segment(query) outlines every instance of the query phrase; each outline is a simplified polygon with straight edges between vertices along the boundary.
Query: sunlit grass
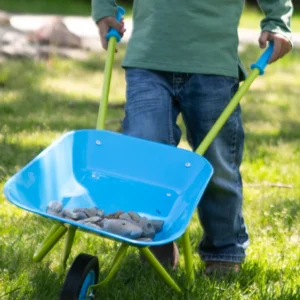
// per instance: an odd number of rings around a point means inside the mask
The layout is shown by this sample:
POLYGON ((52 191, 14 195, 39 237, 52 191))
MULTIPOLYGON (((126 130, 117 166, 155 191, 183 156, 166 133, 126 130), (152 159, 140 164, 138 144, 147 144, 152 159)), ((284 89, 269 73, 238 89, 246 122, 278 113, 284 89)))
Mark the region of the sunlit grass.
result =
MULTIPOLYGON (((244 181, 244 213, 250 236, 248 255, 240 275, 223 281, 217 281, 203 277, 203 266, 198 257, 196 250, 202 232, 195 214, 191 225, 191 234, 196 266, 196 280, 194 288, 182 298, 173 294, 149 267, 140 264, 137 252, 133 248, 113 282, 99 294, 99 299, 283 299, 300 299, 300 250, 299 245, 300 233, 300 143, 299 101, 300 89, 300 51, 296 51, 279 62, 268 67, 264 76, 258 78, 242 101, 243 114, 246 136, 245 152, 242 170, 244 181)), ((0 186, 1 191, 6 180, 67 130, 95 127, 102 86, 105 55, 90 57, 88 61, 82 62, 52 58, 48 62, 8 61, 0 66, 1 87, 0 92, 0 186)), ((16 207, 6 200, 1 192, 0 200, 0 296, 6 294, 2 299, 56 299, 66 274, 61 265, 64 244, 60 242, 41 263, 33 263, 31 259, 35 249, 42 240, 51 224, 48 220, 26 212, 16 207)), ((107 125, 108 130, 121 131, 120 122, 124 115, 125 87, 124 72, 120 66, 123 51, 123 47, 114 66, 107 125)), ((78 232, 68 266, 80 252, 99 256, 102 279, 118 244, 78 232)), ((247 68, 259 56, 260 51, 257 47, 249 46, 240 54, 247 68)), ((181 286, 185 278, 183 256, 180 257, 180 269, 172 273, 181 286)), ((180 146, 189 148, 184 135, 180 146)), ((184 130, 181 117, 179 123, 184 130)))
MULTIPOLYGON (((253 29, 260 30, 260 23, 264 17, 264 15, 262 11, 258 8, 254 7, 246 6, 244 10, 240 21, 240 25, 238 25, 242 28, 249 28, 253 29)), ((291 28, 293 32, 299 32, 300 30, 300 17, 299 12, 294 12, 291 23, 291 28)))
MULTIPOLYGON (((84 0, 66 0, 62 1, 56 0, 47 1, 43 0, 22 0, 14 1, 0 0, 0 6, 1 10, 6 10, 13 13, 42 14, 53 14, 68 15, 91 16, 91 2, 84 0)), ((131 6, 118 0, 118 4, 126 8, 126 13, 129 14, 131 13, 131 6)))
MULTIPOLYGON (((92 72, 104 68, 104 57, 97 54, 90 56, 90 59, 85 63, 78 62, 74 70, 74 62, 70 61, 61 62, 60 60, 53 59, 50 68, 54 68, 56 70, 52 77, 47 77, 42 80, 40 87, 43 91, 47 92, 48 91, 76 98, 74 100, 80 101, 80 96, 87 97, 96 103, 99 103, 101 97, 104 74, 97 72, 92 72)), ((111 83, 111 90, 110 94, 112 102, 116 103, 124 101, 125 96, 125 90, 119 87, 125 85, 124 70, 121 68, 115 69, 114 71, 111 83)), ((119 63, 124 51, 122 51, 116 55, 116 59, 119 63)))
MULTIPOLYGON (((45 14, 75 15, 82 16, 91 16, 91 5, 89 1, 81 0, 66 0, 62 1, 56 0, 49 1, 41 0, 22 0, 14 1, 0 0, 0 6, 1 10, 6 10, 13 13, 45 14)), ((260 23, 264 16, 261 10, 258 8, 247 5, 244 10, 240 22, 240 28, 248 28, 260 30, 260 23)), ((292 31, 296 32, 300 32, 300 19, 299 12, 295 12, 292 21, 292 31)), ((132 5, 122 1, 117 1, 118 4, 123 6, 126 10, 126 17, 131 17, 132 13, 132 5)))

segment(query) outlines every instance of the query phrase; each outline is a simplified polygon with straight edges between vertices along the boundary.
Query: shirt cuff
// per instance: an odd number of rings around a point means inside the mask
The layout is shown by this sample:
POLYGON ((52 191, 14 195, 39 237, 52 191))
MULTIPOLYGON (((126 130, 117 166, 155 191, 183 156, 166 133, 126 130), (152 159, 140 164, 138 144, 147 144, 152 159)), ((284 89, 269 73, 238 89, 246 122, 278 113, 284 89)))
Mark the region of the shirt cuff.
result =
POLYGON ((266 31, 279 34, 287 38, 293 48, 292 36, 292 33, 288 31, 284 30, 279 26, 274 24, 269 24, 262 27, 262 31, 266 31))
POLYGON ((100 19, 110 16, 116 16, 117 10, 117 6, 114 0, 92 0, 92 18, 96 24, 97 23, 98 23, 100 19))

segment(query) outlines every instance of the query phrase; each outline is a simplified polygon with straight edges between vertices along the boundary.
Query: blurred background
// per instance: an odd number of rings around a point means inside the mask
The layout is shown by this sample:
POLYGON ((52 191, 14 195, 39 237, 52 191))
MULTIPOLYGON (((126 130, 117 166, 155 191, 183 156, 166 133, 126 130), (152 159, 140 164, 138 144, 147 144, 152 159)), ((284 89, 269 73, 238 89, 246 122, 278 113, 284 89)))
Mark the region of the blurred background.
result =
MULTIPOLYGON (((74 129, 95 128, 103 79, 103 72, 106 55, 101 49, 97 29, 90 17, 91 9, 89 0, 0 0, 0 271, 0 299, 56 299, 65 276, 60 262, 63 251, 63 242, 39 264, 33 264, 31 259, 37 244, 41 242, 51 224, 48 220, 29 213, 14 206, 5 199, 2 190, 6 181, 63 133, 74 129)), ((294 50, 280 61, 267 67, 265 75, 258 78, 242 100, 243 117, 246 136, 244 160, 241 169, 244 181, 244 213, 251 240, 247 259, 238 278, 223 282, 214 282, 202 277, 203 265, 196 254, 197 244, 203 233, 195 215, 191 228, 191 238, 196 260, 196 285, 186 299, 300 299, 300 217, 300 118, 300 1, 294 0, 295 11, 292 21, 292 29, 294 33, 294 50)), ((132 255, 126 260, 119 275, 114 279, 113 288, 109 285, 101 294, 101 299, 182 299, 173 295, 146 266, 141 266, 132 249, 132 255)), ((126 33, 115 56, 106 126, 108 130, 121 132, 121 123, 124 116, 125 90, 124 70, 120 66, 132 28, 131 15, 131 1, 120 1, 117 3, 126 7, 126 33)), ((262 15, 255 0, 247 0, 239 28, 240 46, 238 51, 247 70, 262 52, 257 43, 262 15)), ((78 232, 68 265, 81 252, 97 255, 100 260, 101 270, 105 270, 116 247, 114 243, 108 242, 104 243, 96 237, 78 232)), ((186 139, 182 118, 178 117, 178 123, 183 133, 179 147, 190 149, 186 139)), ((181 257, 181 265, 178 274, 180 282, 184 282, 183 262, 181 257)), ((126 155, 120 146, 120 155, 126 155)))

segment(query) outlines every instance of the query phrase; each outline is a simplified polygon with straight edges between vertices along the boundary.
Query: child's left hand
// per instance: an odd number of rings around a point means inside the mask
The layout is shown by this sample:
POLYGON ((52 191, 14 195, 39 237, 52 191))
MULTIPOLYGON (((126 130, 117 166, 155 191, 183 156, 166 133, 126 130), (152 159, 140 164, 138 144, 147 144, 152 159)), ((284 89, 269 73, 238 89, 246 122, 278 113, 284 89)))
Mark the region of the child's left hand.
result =
POLYGON ((260 36, 259 40, 259 44, 261 48, 265 48, 267 44, 267 41, 274 41, 274 48, 273 53, 269 61, 269 65, 270 64, 276 61, 281 58, 285 55, 290 51, 292 47, 288 39, 282 35, 280 34, 270 32, 266 31, 263 31, 260 36))

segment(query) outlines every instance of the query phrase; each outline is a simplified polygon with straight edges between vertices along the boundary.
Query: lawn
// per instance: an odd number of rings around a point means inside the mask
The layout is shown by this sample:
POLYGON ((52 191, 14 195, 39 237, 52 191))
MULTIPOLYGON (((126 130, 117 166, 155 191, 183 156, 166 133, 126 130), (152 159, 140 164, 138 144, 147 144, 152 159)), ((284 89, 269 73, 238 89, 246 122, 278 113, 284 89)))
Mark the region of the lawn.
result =
MULTIPOLYGON (((191 237, 195 260, 196 278, 194 289, 182 297, 177 296, 164 284, 148 266, 140 265, 137 250, 131 249, 114 281, 98 294, 98 299, 300 299, 300 221, 299 217, 300 203, 300 127, 299 114, 300 52, 295 50, 292 54, 275 64, 268 67, 265 75, 257 80, 242 101, 243 115, 246 133, 245 154, 242 169, 245 186, 244 212, 251 240, 247 258, 239 275, 220 281, 203 277, 203 266, 196 253, 196 247, 202 233, 195 215, 191 226, 191 237)), ((0 64, 0 221, 0 299, 24 299, 49 300, 56 299, 66 274, 61 265, 63 242, 59 243, 41 263, 32 263, 31 256, 51 225, 48 220, 26 212, 10 204, 4 197, 2 190, 5 181, 63 133, 69 130, 95 127, 103 77, 104 56, 92 55, 84 62, 52 58, 45 62, 11 61, 0 64)), ((116 57, 113 73, 107 129, 120 132, 125 94, 124 71, 119 67, 124 50, 123 45, 116 57)), ((78 232, 68 267, 80 252, 99 256, 102 275, 106 272, 113 254, 117 248, 117 244, 78 232)), ((259 56, 258 47, 248 46, 240 55, 247 67, 259 56)), ((172 273, 180 285, 184 283, 184 269, 182 255, 179 270, 172 273)), ((189 148, 184 135, 180 147, 189 148)), ((179 122, 183 129, 181 118, 179 122)))
MULTIPOLYGON (((62 1, 58 0, 45 1, 37 0, 22 0, 14 1, 0 0, 0 9, 18 13, 20 12, 24 13, 37 14, 51 14, 74 15, 90 16, 91 12, 91 7, 89 1, 77 0, 66 0, 62 1)), ((242 15, 240 22, 240 28, 250 28, 260 30, 260 22, 263 17, 262 12, 258 9, 246 6, 242 15)), ((300 32, 300 17, 299 12, 294 14, 292 22, 292 30, 296 32, 300 32)), ((126 16, 129 17, 131 16, 131 5, 125 4, 121 1, 117 1, 118 4, 124 6, 126 9, 126 16)))
MULTIPOLYGON (((91 12, 91 1, 83 0, 66 0, 62 1, 58 0, 44 1, 46 0, 22 0, 14 1, 0 0, 0 10, 6 10, 12 12, 18 12, 27 13, 34 14, 32 13, 43 14, 60 14, 71 15, 90 16, 91 12)), ((122 2, 123 1, 118 1, 118 4, 126 8, 127 13, 131 13, 131 6, 122 2)))
MULTIPOLYGON (((240 22, 240 27, 243 28, 248 28, 260 30, 260 23, 264 16, 261 10, 247 6, 246 6, 242 15, 240 22)), ((295 11, 293 17, 292 16, 291 28, 293 32, 300 32, 300 11, 295 11)))

